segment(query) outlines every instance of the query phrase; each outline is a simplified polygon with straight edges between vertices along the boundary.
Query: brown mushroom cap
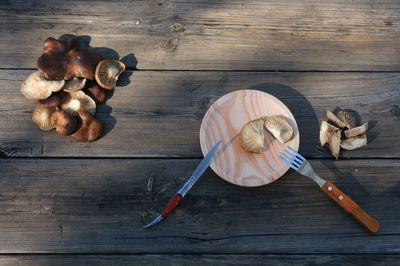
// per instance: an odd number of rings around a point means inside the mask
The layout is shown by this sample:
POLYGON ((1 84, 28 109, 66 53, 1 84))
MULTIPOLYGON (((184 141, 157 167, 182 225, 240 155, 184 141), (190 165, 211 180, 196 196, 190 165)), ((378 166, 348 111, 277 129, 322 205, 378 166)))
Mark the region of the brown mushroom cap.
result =
POLYGON ((118 78, 123 71, 124 71, 126 67, 124 63, 118 60, 103 60, 98 63, 97 68, 96 66, 95 78, 97 82, 102 88, 110 90, 114 89, 116 85, 118 78))
POLYGON ((91 97, 95 102, 97 104, 99 104, 105 101, 106 95, 104 89, 98 85, 96 81, 89 81, 84 89, 83 88, 84 93, 91 97))
POLYGON ((50 130, 54 128, 54 125, 53 125, 50 120, 51 115, 58 109, 56 107, 50 108, 45 108, 40 105, 37 105, 34 111, 32 116, 32 120, 38 125, 41 130, 46 131, 50 130))
POLYGON ((72 114, 75 112, 82 111, 87 111, 93 115, 95 114, 96 110, 96 104, 94 100, 83 92, 84 91, 75 91, 77 92, 72 92, 67 94, 66 98, 62 104, 61 106, 61 110, 63 110, 72 114))
POLYGON ((51 123, 53 124, 56 129, 56 130, 60 135, 67 136, 72 134, 77 130, 78 126, 78 121, 76 117, 64 111, 58 110, 53 113, 50 118, 51 123))
POLYGON ((85 142, 91 142, 96 140, 102 135, 103 129, 103 125, 92 116, 89 112, 83 111, 79 111, 78 113, 77 111, 78 117, 81 121, 79 129, 72 135, 70 136, 73 137, 76 141, 85 142))
POLYGON ((49 97, 45 99, 39 100, 39 104, 43 107, 48 108, 54 107, 58 107, 62 103, 64 98, 66 95, 66 93, 62 90, 58 92, 53 92, 50 97, 49 97))
POLYGON ((93 56, 94 52, 85 50, 79 50, 79 44, 76 38, 68 38, 67 40, 61 41, 50 37, 44 41, 44 53, 39 58, 37 62, 37 66, 47 79, 54 80, 68 80, 74 77, 80 77, 93 80, 96 67, 99 61, 99 56, 93 56))
POLYGON ((80 90, 85 87, 86 83, 87 80, 84 78, 79 78, 75 77, 65 82, 64 91, 69 92, 74 92, 80 90))
POLYGON ((27 99, 32 100, 38 100, 47 98, 54 92, 60 91, 64 87, 65 81, 63 80, 56 81, 52 80, 47 80, 41 72, 37 71, 29 76, 23 83, 20 88, 21 92, 27 99))

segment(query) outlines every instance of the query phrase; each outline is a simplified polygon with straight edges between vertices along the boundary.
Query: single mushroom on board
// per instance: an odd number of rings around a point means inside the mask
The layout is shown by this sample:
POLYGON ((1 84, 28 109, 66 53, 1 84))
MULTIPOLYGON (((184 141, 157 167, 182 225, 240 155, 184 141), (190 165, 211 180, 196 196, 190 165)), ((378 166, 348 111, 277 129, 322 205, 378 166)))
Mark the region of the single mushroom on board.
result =
POLYGON ((86 83, 87 80, 84 78, 79 78, 75 77, 65 82, 64 91, 69 92, 75 92, 80 90, 85 87, 86 83))
POLYGON ((37 66, 47 79, 54 80, 69 80, 75 77, 79 77, 93 80, 95 74, 96 66, 100 60, 100 57, 92 51, 84 50, 79 50, 79 44, 77 39, 73 38, 69 38, 63 41, 50 37, 44 41, 44 53, 39 58, 37 62, 37 66))
POLYGON ((32 120, 37 124, 40 129, 44 131, 48 131, 54 128, 54 126, 51 122, 51 116, 57 109, 56 107, 48 108, 46 108, 40 105, 37 105, 34 111, 32 116, 32 120))
POLYGON ((83 111, 79 111, 76 113, 78 116, 79 121, 80 119, 80 126, 77 131, 73 134, 70 136, 73 138, 77 141, 82 142, 91 142, 96 140, 101 137, 101 136, 103 132, 103 125, 92 116, 89 112, 83 111))
POLYGON ((338 159, 340 149, 341 139, 341 130, 338 128, 330 124, 326 121, 322 121, 320 131, 320 141, 321 147, 325 146, 327 143, 329 146, 329 148, 333 156, 337 159, 338 159))
POLYGON ((105 101, 106 97, 106 95, 104 89, 98 85, 96 81, 88 81, 85 88, 83 90, 85 94, 89 96, 94 100, 96 104, 99 104, 105 101))
POLYGON ((51 96, 45 99, 39 100, 39 104, 43 107, 47 108, 56 107, 60 106, 63 101, 66 94, 62 89, 61 91, 55 92, 52 93, 51 96))
POLYGON ((265 119, 264 126, 272 135, 282 143, 285 143, 292 139, 294 132, 293 128, 290 125, 286 120, 278 116, 273 116, 265 119))
POLYGON ((121 73, 124 72, 126 67, 124 63, 118 60, 103 60, 98 63, 97 68, 96 66, 95 78, 97 82, 102 88, 110 90, 114 89, 116 85, 118 79, 121 73))
POLYGON ((78 91, 74 92, 68 93, 65 99, 61 105, 61 110, 63 110, 72 114, 75 112, 82 111, 87 111, 93 115, 95 114, 96 110, 96 104, 94 100, 89 96, 87 95, 82 91, 78 91))
POLYGON ((62 90, 65 84, 65 80, 47 80, 41 72, 37 71, 28 76, 28 77, 23 83, 20 88, 21 92, 27 99, 32 100, 39 100, 49 98, 52 92, 56 92, 62 90))
POLYGON ((78 128, 78 122, 77 118, 73 115, 61 110, 57 110, 51 115, 50 120, 52 124, 56 129, 56 130, 59 134, 63 136, 67 136, 73 134, 78 128))
POLYGON ((246 123, 241 129, 239 137, 240 143, 243 149, 249 152, 258 153, 259 153, 263 152, 264 148, 264 135, 263 130, 264 120, 262 119, 256 119, 258 120, 253 120, 246 123))

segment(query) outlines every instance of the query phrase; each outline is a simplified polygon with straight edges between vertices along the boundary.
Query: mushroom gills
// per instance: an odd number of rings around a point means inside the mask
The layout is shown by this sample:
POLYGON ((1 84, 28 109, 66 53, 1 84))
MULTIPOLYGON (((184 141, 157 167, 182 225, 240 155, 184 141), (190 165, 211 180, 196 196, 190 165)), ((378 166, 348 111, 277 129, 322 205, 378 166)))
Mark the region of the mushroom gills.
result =
POLYGON ((67 95, 65 100, 64 101, 61 106, 61 109, 70 113, 71 115, 75 112, 82 111, 87 111, 94 115, 96 111, 96 104, 94 100, 89 96, 87 95, 82 91, 75 91, 77 92, 72 92, 67 95))
POLYGON ((347 111, 339 111, 337 115, 338 118, 345 123, 347 128, 349 129, 353 128, 357 126, 357 121, 354 115, 347 111))
POLYGON ((269 117, 265 119, 264 126, 272 135, 282 143, 285 143, 289 141, 293 137, 294 131, 292 126, 284 119, 278 116, 272 116, 274 117, 269 117))
POLYGON ((54 126, 51 121, 51 117, 52 113, 56 111, 57 109, 56 107, 48 108, 46 108, 40 105, 37 105, 32 115, 32 119, 38 126, 41 130, 46 131, 53 130, 54 126))
POLYGON ((47 80, 41 72, 37 71, 28 76, 28 77, 23 83, 20 88, 21 92, 27 99, 32 100, 42 100, 47 98, 51 96, 52 92, 56 92, 62 90, 65 84, 65 80, 47 80))
POLYGON ((65 82, 64 91, 69 92, 75 92, 80 90, 85 87, 86 83, 87 80, 84 78, 79 78, 75 77, 65 82))
POLYGON ((354 150, 362 147, 366 145, 367 143, 367 137, 365 133, 364 134, 346 139, 342 140, 340 147, 346 150, 354 150))
POLYGON ((260 119, 256 120, 253 120, 248 122, 242 127, 239 138, 242 148, 249 152, 259 153, 263 152, 264 148, 264 135, 263 128, 264 120, 260 119))
POLYGON ((126 67, 124 63, 118 60, 101 60, 96 67, 95 78, 97 82, 102 88, 110 90, 114 89, 116 85, 118 79, 122 72, 124 72, 126 67))

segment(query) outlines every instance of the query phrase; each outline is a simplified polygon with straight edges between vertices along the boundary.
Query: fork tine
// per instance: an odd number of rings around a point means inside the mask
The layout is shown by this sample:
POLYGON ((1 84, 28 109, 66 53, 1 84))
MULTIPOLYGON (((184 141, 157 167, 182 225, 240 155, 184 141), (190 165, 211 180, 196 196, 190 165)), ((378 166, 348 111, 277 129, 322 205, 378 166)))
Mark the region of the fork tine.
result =
POLYGON ((297 157, 286 150, 283 151, 291 158, 296 161, 300 164, 303 162, 301 159, 297 158, 297 157))
POLYGON ((306 160, 304 157, 290 147, 288 146, 286 147, 293 153, 304 161, 305 160, 306 160))
POLYGON ((288 156, 283 153, 280 154, 283 156, 288 160, 294 165, 297 167, 300 167, 300 164, 299 164, 292 159, 292 158, 288 156))
POLYGON ((285 163, 293 169, 296 170, 298 169, 295 167, 289 162, 281 156, 279 156, 284 162, 285 163))

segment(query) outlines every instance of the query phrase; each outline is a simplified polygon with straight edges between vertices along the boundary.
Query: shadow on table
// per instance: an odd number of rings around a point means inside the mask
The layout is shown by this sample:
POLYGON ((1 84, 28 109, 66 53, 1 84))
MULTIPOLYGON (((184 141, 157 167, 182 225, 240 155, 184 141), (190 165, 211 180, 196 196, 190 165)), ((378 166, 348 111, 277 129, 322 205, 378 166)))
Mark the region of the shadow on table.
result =
MULTIPOLYGON (((125 65, 129 66, 130 71, 126 71, 122 73, 117 82, 117 86, 126 86, 130 84, 130 77, 134 71, 131 70, 136 70, 137 60, 133 53, 127 55, 121 58, 118 53, 114 50, 110 48, 106 47, 94 47, 90 45, 91 37, 87 35, 83 35, 79 36, 69 34, 65 34, 59 37, 60 40, 64 40, 72 37, 77 39, 79 43, 80 49, 87 49, 93 51, 104 59, 109 59, 118 60, 122 61, 125 65)), ((103 137, 107 135, 114 127, 116 123, 116 119, 111 115, 112 111, 112 106, 107 105, 107 101, 113 96, 115 90, 106 90, 106 100, 102 103, 97 106, 96 118, 97 118, 104 123, 103 137)))

